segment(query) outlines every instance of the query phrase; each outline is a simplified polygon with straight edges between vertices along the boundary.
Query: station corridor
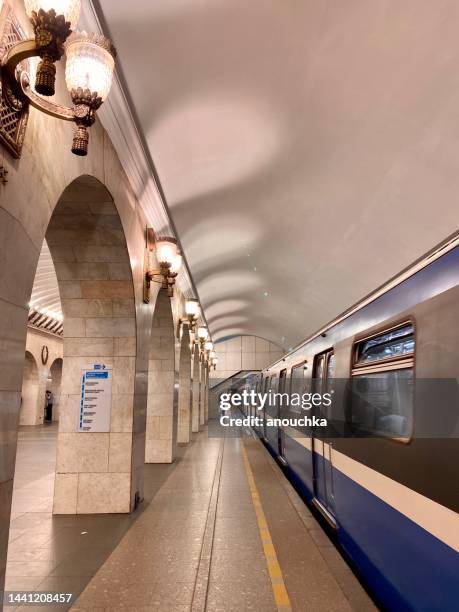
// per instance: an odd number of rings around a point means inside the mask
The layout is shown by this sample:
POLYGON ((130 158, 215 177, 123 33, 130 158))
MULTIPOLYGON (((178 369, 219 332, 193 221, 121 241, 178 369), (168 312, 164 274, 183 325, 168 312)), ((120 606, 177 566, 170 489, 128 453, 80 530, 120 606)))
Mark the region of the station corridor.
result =
POLYGON ((285 610, 364 611, 376 608, 321 526, 305 506, 259 441, 252 437, 219 439, 208 437, 206 429, 197 435, 190 446, 182 449, 180 459, 172 466, 150 466, 147 477, 148 498, 142 510, 129 517, 52 517, 50 512, 55 444, 48 444, 56 435, 55 430, 46 428, 41 432, 24 430, 20 434, 17 470, 26 477, 15 490, 6 583, 7 590, 73 592, 76 598, 72 610, 121 610, 196 611, 285 610), (43 497, 34 497, 41 490, 43 497))

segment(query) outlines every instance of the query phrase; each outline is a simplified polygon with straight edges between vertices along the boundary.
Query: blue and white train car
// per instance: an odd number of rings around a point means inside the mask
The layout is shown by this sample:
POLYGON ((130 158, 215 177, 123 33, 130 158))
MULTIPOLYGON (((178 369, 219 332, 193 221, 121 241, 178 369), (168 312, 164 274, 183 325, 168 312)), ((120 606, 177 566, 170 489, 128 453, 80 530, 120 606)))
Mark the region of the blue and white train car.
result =
MULTIPOLYGON (((287 391, 291 389, 331 388, 336 392, 325 432, 314 429, 300 431, 290 427, 261 427, 257 432, 305 498, 317 508, 336 531, 337 540, 383 608, 391 610, 440 611, 459 610, 459 409, 457 390, 459 375, 459 238, 455 237, 419 261, 396 278, 328 325, 276 363, 263 371, 257 384, 257 391, 287 391)), ((280 416, 274 407, 270 416, 280 416)))

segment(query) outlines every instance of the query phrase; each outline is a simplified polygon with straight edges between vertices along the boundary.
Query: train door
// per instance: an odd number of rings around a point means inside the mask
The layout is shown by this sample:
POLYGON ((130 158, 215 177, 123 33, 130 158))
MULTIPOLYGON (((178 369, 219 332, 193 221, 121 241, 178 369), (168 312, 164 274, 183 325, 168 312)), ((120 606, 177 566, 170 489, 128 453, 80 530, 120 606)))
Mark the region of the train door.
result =
MULTIPOLYGON (((285 409, 286 404, 283 401, 282 396, 286 391, 287 370, 285 369, 280 372, 279 383, 279 400, 277 414, 278 412, 278 418, 282 419, 287 412, 285 409)), ((278 432, 278 452, 280 460, 285 464, 287 463, 284 454, 284 436, 283 427, 279 425, 278 432)))
MULTIPOLYGON (((262 430, 262 435, 265 441, 267 439, 266 424, 267 415, 266 408, 266 400, 265 402, 262 411, 262 417, 263 421, 262 430)), ((266 376, 263 381, 262 392, 264 396, 267 396, 270 386, 270 381, 271 379, 267 376, 266 376)))
POLYGON ((275 395, 277 391, 279 379, 276 375, 270 377, 268 392, 268 397, 265 406, 265 439, 273 451, 277 454, 278 452, 278 428, 275 424, 267 425, 267 420, 278 419, 278 403, 275 399, 275 395))
MULTIPOLYGON (((264 434, 263 429, 263 425, 261 424, 261 420, 263 416, 261 411, 259 408, 259 402, 257 399, 252 409, 251 415, 256 419, 260 419, 260 423, 258 426, 255 419, 254 423, 253 428, 258 436, 263 439, 264 434)), ((265 386, 265 379, 262 374, 260 374, 257 381, 256 390, 255 388, 257 394, 262 394, 264 390, 265 386)))
MULTIPOLYGON (((313 429, 312 433, 313 467, 314 503, 332 525, 336 526, 335 516, 332 455, 332 446, 323 439, 324 433, 313 429)), ((333 378, 334 366, 334 353, 332 349, 317 356, 314 363, 313 380, 314 378, 314 391, 320 393, 325 393, 330 387, 333 378)), ((322 414, 316 416, 327 416, 322 414)))

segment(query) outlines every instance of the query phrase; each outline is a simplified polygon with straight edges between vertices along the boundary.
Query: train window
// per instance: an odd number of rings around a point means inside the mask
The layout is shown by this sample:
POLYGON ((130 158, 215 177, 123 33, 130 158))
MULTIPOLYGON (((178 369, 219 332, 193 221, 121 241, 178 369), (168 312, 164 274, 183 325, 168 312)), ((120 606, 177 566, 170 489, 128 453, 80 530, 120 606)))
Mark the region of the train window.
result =
POLYGON ((327 374, 326 376, 327 380, 333 379, 334 378, 334 374, 335 356, 333 352, 331 352, 328 357, 327 364, 327 374))
POLYGON ((333 349, 331 349, 317 356, 316 355, 314 366, 314 378, 316 383, 316 387, 319 392, 322 387, 325 387, 327 382, 334 377, 334 371, 335 357, 333 349))
POLYGON ((354 432, 363 435, 373 435, 408 441, 411 435, 413 423, 414 351, 415 346, 414 327, 412 323, 407 323, 356 343, 354 352, 355 362, 352 372, 353 379, 351 399, 351 426, 354 432))
MULTIPOLYGON (((290 396, 293 393, 302 394, 306 391, 306 371, 305 366, 306 362, 304 361, 299 364, 292 366, 290 377, 290 396)), ((291 406, 289 411, 301 414, 301 407, 297 407, 291 406)))
POLYGON ((292 366, 290 380, 290 391, 300 393, 304 391, 305 384, 304 383, 306 377, 306 373, 305 366, 306 362, 304 361, 299 364, 292 366))
POLYGON ((413 354, 415 345, 414 336, 414 328, 412 324, 408 323, 371 338, 358 343, 356 354, 356 364, 365 364, 402 357, 413 354))

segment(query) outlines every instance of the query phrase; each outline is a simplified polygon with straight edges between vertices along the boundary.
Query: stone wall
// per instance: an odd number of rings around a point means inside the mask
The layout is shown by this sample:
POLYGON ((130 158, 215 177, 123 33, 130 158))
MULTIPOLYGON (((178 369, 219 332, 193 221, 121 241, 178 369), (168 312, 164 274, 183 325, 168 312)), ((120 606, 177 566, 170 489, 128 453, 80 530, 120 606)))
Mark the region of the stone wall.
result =
POLYGON ((215 351, 217 352, 218 362, 216 371, 212 370, 210 374, 212 379, 225 379, 240 371, 257 370, 263 369, 283 356, 284 352, 281 347, 265 339, 253 336, 238 336, 224 341, 220 341, 215 344, 215 351))

